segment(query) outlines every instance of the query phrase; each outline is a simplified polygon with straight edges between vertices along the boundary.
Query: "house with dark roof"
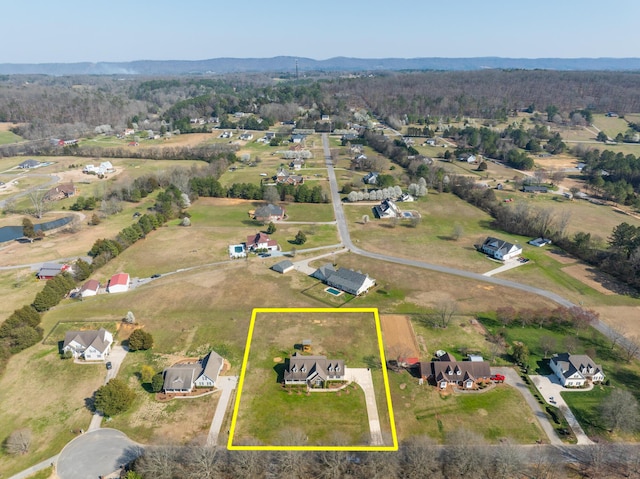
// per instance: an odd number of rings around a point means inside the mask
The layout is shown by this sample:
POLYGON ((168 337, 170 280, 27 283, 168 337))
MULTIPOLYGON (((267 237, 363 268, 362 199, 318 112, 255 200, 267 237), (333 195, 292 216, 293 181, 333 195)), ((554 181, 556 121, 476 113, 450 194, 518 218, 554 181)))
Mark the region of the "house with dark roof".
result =
POLYGON ((284 260, 274 264, 271 268, 272 270, 282 274, 284 274, 294 269, 294 264, 289 260, 284 260))
POLYGON ((547 193, 548 191, 548 187, 544 186, 528 185, 524 185, 522 189, 523 192, 534 193, 547 193))
POLYGON ((426 362, 420 362, 421 375, 423 380, 427 380, 441 389, 445 389, 450 386, 458 387, 464 389, 473 389, 477 388, 479 383, 489 381, 491 376, 489 361, 456 361, 454 357, 446 353, 436 361, 426 362))
POLYGON ((602 382, 605 376, 601 365, 597 364, 587 355, 576 355, 568 353, 561 353, 559 354, 554 354, 550 361, 550 367, 559 379, 562 385, 566 387, 583 387, 588 381, 595 382, 602 382))
POLYGON ((280 221, 284 219, 285 215, 285 209, 280 206, 272 204, 268 204, 259 207, 255 210, 254 215, 254 219, 261 222, 265 223, 273 221, 280 221))
POLYGON ((42 164, 38 161, 33 159, 29 159, 24 161, 18 165, 18 168, 23 169, 30 169, 39 167, 42 164))
POLYGON ((520 246, 492 237, 488 237, 481 246, 480 248, 482 252, 498 260, 502 260, 506 261, 518 256, 522 253, 522 249, 520 246))
POLYGON ((378 181, 379 173, 377 172, 369 172, 364 176, 362 180, 365 184, 372 185, 376 185, 378 181))
POLYGON ((262 251, 278 251, 278 243, 274 240, 270 239, 268 235, 262 232, 260 232, 254 235, 247 236, 246 247, 247 251, 253 251, 251 252, 262 251))
POLYGON ((42 264, 37 274, 38 279, 51 279, 61 273, 70 269, 70 265, 48 262, 42 264))
POLYGON ((373 207, 372 209, 375 217, 380 219, 389 218, 396 218, 401 216, 401 212, 395 203, 395 202, 389 199, 384 199, 380 204, 373 207))
POLYGON ((325 387, 328 381, 339 381, 344 380, 345 374, 345 367, 344 360, 328 359, 324 356, 319 355, 313 356, 304 356, 296 352, 290 359, 284 373, 284 382, 288 385, 306 385, 311 388, 321 388, 325 387))
POLYGON ((113 341, 113 335, 103 327, 98 330, 72 331, 68 331, 65 335, 62 349, 63 353, 69 351, 74 358, 81 358, 90 361, 101 361, 106 359, 110 352, 113 341))
POLYGON ((190 393, 194 388, 203 387, 214 387, 224 364, 223 358, 215 352, 211 351, 205 357, 194 362, 177 364, 168 368, 163 371, 163 391, 166 393, 190 393))
POLYGON ((316 270, 311 276, 327 284, 327 285, 357 296, 367 292, 372 287, 375 285, 375 279, 371 278, 366 274, 341 267, 337 271, 331 263, 327 263, 316 270))

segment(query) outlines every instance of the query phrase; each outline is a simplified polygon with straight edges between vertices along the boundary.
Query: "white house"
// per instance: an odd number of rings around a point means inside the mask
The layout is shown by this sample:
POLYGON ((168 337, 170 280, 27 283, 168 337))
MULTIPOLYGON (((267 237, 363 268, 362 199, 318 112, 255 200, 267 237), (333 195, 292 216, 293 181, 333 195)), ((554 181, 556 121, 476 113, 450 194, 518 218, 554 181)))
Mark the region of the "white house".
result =
POLYGON ((269 238, 267 234, 260 232, 255 235, 251 235, 247 237, 246 246, 247 250, 252 251, 278 251, 278 245, 276 241, 269 238))
POLYGON ((387 218, 393 218, 401 216, 401 212, 395 203, 389 199, 381 201, 380 205, 373 206, 373 211, 375 216, 380 219, 387 218))
POLYGON ((562 385, 566 387, 583 387, 588 381, 597 382, 603 381, 605 377, 601 365, 596 364, 588 355, 573 355, 569 353, 562 353, 560 354, 554 354, 550 361, 550 367, 559 379, 562 385))
POLYGON ((91 279, 84 283, 80 290, 80 296, 83 298, 97 295, 100 285, 98 281, 94 279, 91 279))
POLYGON ((65 352, 69 351, 76 358, 82 358, 88 361, 104 361, 111 351, 111 346, 113 342, 113 335, 102 327, 98 330, 68 331, 65 335, 62 351, 65 352))
POLYGON ((125 273, 119 273, 112 276, 107 286, 107 293, 115 293, 124 292, 128 291, 130 279, 129 274, 125 273))
POLYGON ((522 253, 522 249, 520 246, 492 237, 488 237, 481 246, 481 251, 496 259, 505 261, 517 257, 522 253))

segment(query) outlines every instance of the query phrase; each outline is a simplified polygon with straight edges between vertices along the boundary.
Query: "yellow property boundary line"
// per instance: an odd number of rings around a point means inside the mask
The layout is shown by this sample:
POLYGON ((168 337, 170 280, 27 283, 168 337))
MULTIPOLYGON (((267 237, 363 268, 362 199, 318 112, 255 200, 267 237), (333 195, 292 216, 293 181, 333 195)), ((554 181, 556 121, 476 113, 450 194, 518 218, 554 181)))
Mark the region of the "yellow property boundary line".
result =
POLYGON ((398 451, 398 442, 391 398, 390 389, 383 344, 380 320, 377 308, 254 308, 252 313, 245 350, 234 407, 227 446, 228 450, 263 451, 398 451), (392 446, 387 446, 267 446, 242 446, 233 444, 233 440, 237 423, 240 403, 249 356, 256 316, 261 313, 368 313, 373 314, 374 318, 381 362, 387 405, 392 437, 392 446))

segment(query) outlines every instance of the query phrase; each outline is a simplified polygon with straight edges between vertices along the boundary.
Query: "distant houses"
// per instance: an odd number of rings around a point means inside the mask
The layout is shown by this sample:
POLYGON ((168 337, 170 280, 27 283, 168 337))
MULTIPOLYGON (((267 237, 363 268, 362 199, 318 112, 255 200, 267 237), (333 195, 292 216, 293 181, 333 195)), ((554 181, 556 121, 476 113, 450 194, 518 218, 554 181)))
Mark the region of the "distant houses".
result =
POLYGON ((530 193, 547 193, 548 191, 548 187, 544 186, 526 185, 524 185, 522 189, 523 192, 530 193))
POLYGON ((213 350, 201 359, 193 362, 175 364, 163 371, 163 391, 166 393, 189 393, 195 388, 214 388, 224 365, 224 359, 213 350))
POLYGON ((66 264, 63 264, 48 262, 42 264, 38 271, 37 275, 36 275, 38 279, 42 279, 46 280, 51 279, 63 272, 70 270, 70 266, 66 264))
POLYGON ((290 184, 296 186, 305 182, 303 176, 297 175, 293 175, 283 169, 280 169, 274 178, 277 184, 290 184))
POLYGON ((22 162, 18 165, 18 168, 23 169, 30 169, 37 168, 42 165, 42 163, 33 159, 29 159, 22 162))
POLYGON ((337 271, 331 263, 327 263, 316 270, 311 276, 321 281, 330 286, 353 295, 358 296, 365 293, 375 285, 375 279, 371 278, 366 274, 341 267, 337 271))
POLYGON ((379 173, 377 172, 370 172, 364 176, 362 180, 365 184, 370 185, 376 185, 378 182, 379 173))
POLYGON ((480 250, 494 259, 506 261, 519 256, 522 252, 522 248, 509 242, 492 237, 488 237, 480 247, 480 250))
POLYGON ((108 173, 114 173, 115 169, 110 161, 100 162, 100 165, 96 166, 92 164, 87 165, 83 168, 82 172, 86 174, 94 174, 99 176, 103 176, 108 173))

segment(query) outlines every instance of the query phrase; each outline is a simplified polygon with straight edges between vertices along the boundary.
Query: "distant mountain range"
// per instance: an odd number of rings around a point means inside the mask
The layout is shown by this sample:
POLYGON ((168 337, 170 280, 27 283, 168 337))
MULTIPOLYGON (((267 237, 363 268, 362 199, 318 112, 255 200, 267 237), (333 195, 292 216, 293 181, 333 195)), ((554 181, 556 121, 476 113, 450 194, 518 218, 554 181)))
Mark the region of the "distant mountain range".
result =
POLYGON ((574 71, 597 70, 620 71, 640 71, 640 58, 541 58, 535 59, 488 57, 466 58, 413 58, 409 59, 397 58, 370 59, 339 57, 323 60, 286 56, 280 56, 271 58, 221 58, 191 61, 177 60, 164 60, 156 61, 146 60, 126 62, 15 64, 8 63, 0 64, 0 74, 91 75, 166 75, 217 74, 251 72, 296 72, 296 64, 301 75, 306 71, 347 72, 398 71, 403 70, 439 70, 456 71, 490 69, 536 69, 574 71))

